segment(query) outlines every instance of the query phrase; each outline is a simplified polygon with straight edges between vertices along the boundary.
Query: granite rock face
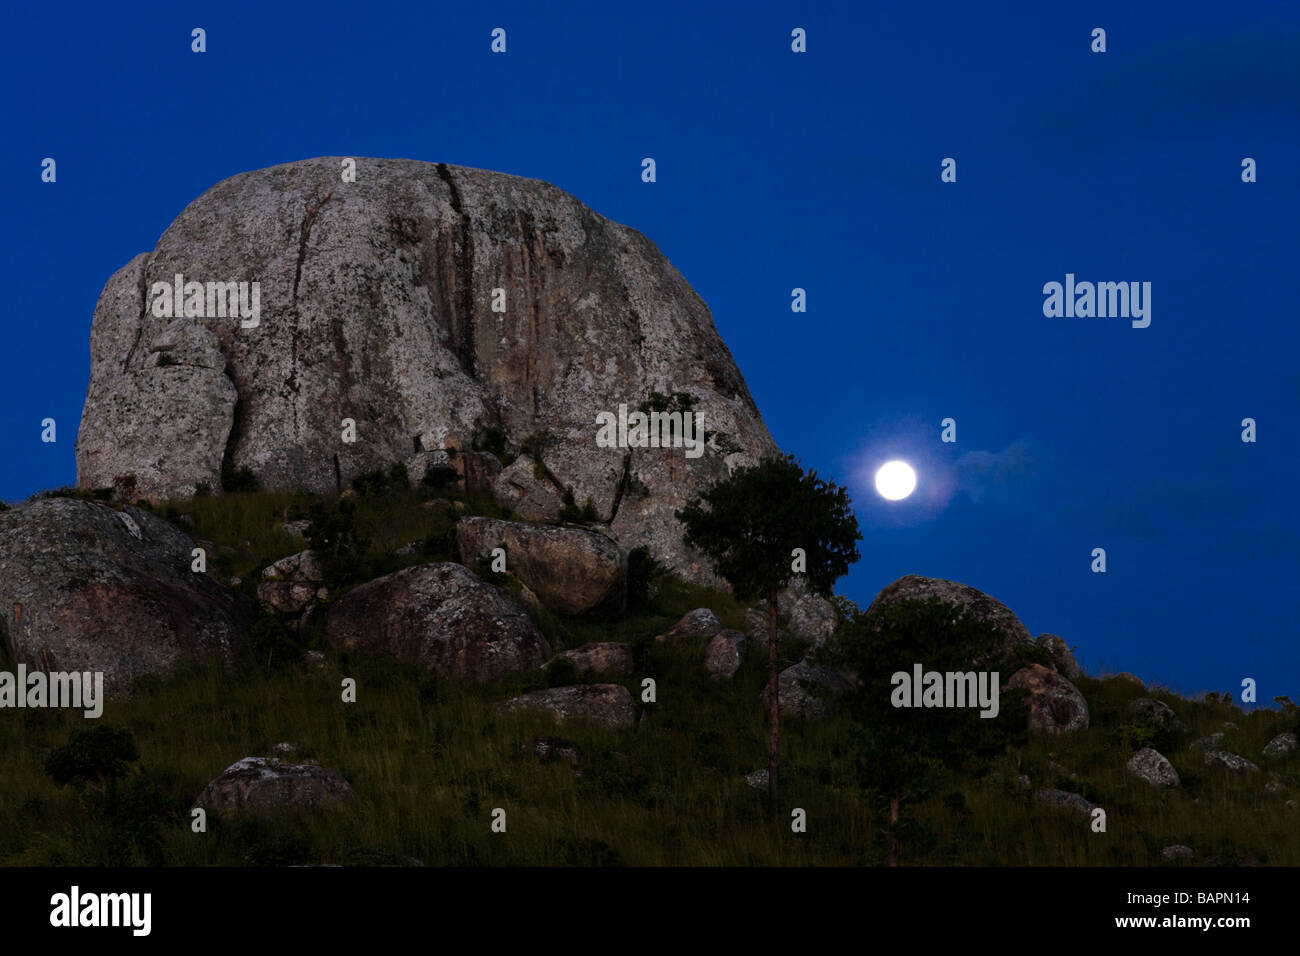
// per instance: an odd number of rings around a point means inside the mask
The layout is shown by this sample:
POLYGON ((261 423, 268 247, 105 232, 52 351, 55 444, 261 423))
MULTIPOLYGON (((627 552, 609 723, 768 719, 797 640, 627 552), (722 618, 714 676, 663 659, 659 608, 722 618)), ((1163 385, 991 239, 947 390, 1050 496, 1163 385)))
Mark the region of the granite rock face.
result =
POLYGON ((39 671, 102 671, 108 696, 127 694, 136 677, 163 672, 180 663, 213 659, 228 663, 251 626, 252 610, 246 601, 202 572, 192 571, 194 542, 180 530, 139 507, 116 510, 101 503, 69 498, 40 499, 0 514, 0 637, 17 661, 39 671))
POLYGON ((461 480, 523 487, 531 510, 544 517, 570 486, 579 507, 590 498, 600 521, 626 550, 644 543, 658 559, 689 575, 706 575, 709 567, 685 546, 673 511, 731 469, 777 449, 704 303, 652 242, 635 230, 612 222, 548 183, 495 172, 409 160, 357 159, 355 182, 342 182, 338 157, 313 159, 239 174, 215 185, 183 210, 151 251, 135 257, 109 280, 96 307, 91 336, 91 375, 77 445, 78 486, 104 487, 129 474, 144 497, 189 496, 201 482, 219 488, 222 463, 251 469, 264 488, 333 492, 359 473, 434 451, 469 451, 499 437, 514 451, 529 437, 551 433, 538 468, 525 455, 504 470, 478 469, 461 480), (655 392, 689 394, 710 435, 721 433, 698 458, 687 458, 683 448, 597 447, 596 415, 647 403, 655 392), (231 316, 223 283, 250 282, 243 310, 231 316), (169 291, 181 275, 181 315, 166 316, 169 291), (356 441, 345 441, 346 419, 355 424, 356 441))

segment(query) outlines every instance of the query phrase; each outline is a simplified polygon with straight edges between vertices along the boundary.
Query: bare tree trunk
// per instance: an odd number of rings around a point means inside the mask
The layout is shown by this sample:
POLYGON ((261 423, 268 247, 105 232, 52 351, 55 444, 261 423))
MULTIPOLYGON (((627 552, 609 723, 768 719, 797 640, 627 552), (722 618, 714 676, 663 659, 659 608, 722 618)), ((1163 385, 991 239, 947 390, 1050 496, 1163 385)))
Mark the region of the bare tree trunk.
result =
POLYGON ((889 866, 894 867, 900 866, 901 850, 901 844, 894 830, 899 821, 899 796, 890 796, 890 819, 891 831, 888 837, 888 858, 889 866))
POLYGON ((769 813, 775 815, 777 795, 777 778, 779 758, 779 699, 778 662, 777 597, 777 589, 774 584, 769 586, 769 679, 768 686, 769 708, 769 728, 770 738, 768 776, 768 791, 769 813))

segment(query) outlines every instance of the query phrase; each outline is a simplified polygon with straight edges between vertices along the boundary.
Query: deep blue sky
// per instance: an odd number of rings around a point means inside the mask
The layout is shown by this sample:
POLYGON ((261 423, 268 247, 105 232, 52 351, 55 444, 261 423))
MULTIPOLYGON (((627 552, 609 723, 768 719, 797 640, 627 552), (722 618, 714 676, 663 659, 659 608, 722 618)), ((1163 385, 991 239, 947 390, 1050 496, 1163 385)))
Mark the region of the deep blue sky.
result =
POLYGON ((6 14, 0 71, 8 90, 0 197, 6 227, 0 277, 10 291, 0 361, 0 493, 8 501, 75 480, 74 444, 89 371, 88 334, 93 305, 110 274, 154 242, 189 201, 233 173, 320 155, 400 157, 467 165, 544 179, 652 238, 707 302, 776 440, 826 477, 851 485, 864 535, 862 559, 838 589, 861 603, 909 571, 967 582, 1006 602, 1032 631, 1062 634, 1088 669, 1129 670, 1186 691, 1239 689, 1243 676, 1258 680, 1260 701, 1300 691, 1295 603, 1300 525, 1295 495, 1300 397, 1296 292, 1300 141, 1300 8, 1293 3, 847 3, 643 4, 223 3, 25 5, 6 14), (1152 326, 1134 330, 1126 320, 1044 318, 1042 286, 1069 273, 1095 281, 1151 281, 1152 326), (888 506, 858 477, 894 454, 917 464, 922 484, 910 502, 888 506), (940 419, 957 419, 957 445, 939 444, 940 419), (809 312, 791 315, 790 290, 808 289, 809 312), (958 183, 940 183, 941 158, 957 158, 958 183), (489 32, 507 28, 508 53, 491 55, 489 32), (809 53, 790 53, 790 30, 807 29, 809 53), (190 29, 207 29, 208 53, 190 53, 190 29), (58 160, 58 183, 39 182, 43 157, 58 160), (658 183, 640 182, 642 157, 658 160, 658 183), (1260 182, 1241 183, 1240 161, 1256 158, 1260 182), (1090 53, 1090 31, 1107 29, 1108 53, 1090 53), (57 419, 58 443, 40 443, 40 421, 57 419), (1256 418, 1260 441, 1242 444, 1240 421, 1256 418), (1090 572, 1092 548, 1106 548, 1108 573, 1090 572))

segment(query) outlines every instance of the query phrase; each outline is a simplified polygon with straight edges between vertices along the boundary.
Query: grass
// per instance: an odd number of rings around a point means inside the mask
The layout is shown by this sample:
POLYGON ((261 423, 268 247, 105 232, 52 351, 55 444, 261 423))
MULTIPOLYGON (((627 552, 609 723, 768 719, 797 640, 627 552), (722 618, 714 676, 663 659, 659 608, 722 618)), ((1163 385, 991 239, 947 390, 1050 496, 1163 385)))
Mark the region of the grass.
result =
MULTIPOLYGON (((745 608, 731 596, 660 575, 658 597, 647 610, 614 618, 570 618, 544 611, 538 621, 556 649, 605 640, 629 641, 637 651, 638 677, 624 682, 639 702, 642 677, 654 677, 658 696, 636 728, 614 732, 576 724, 558 728, 539 714, 494 712, 491 702, 547 684, 541 670, 497 686, 471 686, 432 677, 391 658, 326 653, 323 670, 297 660, 272 669, 246 660, 230 670, 199 666, 142 681, 131 699, 108 703, 102 721, 132 730, 141 758, 115 795, 57 787, 43 769, 47 755, 87 724, 77 712, 15 709, 0 720, 0 865, 277 865, 298 863, 470 865, 881 865, 885 860, 880 815, 858 786, 853 757, 854 731, 845 719, 783 719, 781 811, 769 820, 763 793, 746 785, 742 775, 766 766, 765 714, 759 695, 766 682, 766 648, 751 648, 735 680, 716 684, 704 674, 702 645, 654 642, 684 611, 710 606, 729 627, 742 627, 745 608), (210 815, 206 834, 192 833, 188 809, 206 783, 242 756, 267 755, 278 740, 299 744, 299 755, 344 774, 360 798, 354 808, 229 823, 210 815), (540 735, 562 735, 582 748, 580 771, 535 757, 529 743, 540 735), (791 833, 790 810, 806 810, 807 833, 791 833), (343 677, 357 681, 357 703, 341 702, 343 677), (491 832, 493 809, 506 810, 506 833, 491 832)), ((1076 735, 1035 738, 1006 754, 984 779, 958 780, 915 807, 903 832, 903 862, 914 865, 1156 865, 1165 845, 1183 843, 1223 864, 1300 865, 1300 816, 1283 802, 1300 794, 1300 753, 1263 758, 1262 747, 1279 731, 1294 728, 1294 715, 1261 708, 1248 714, 1220 700, 1191 700, 1117 680, 1079 679, 1093 727, 1076 735), (1184 779, 1181 789, 1160 793, 1132 779, 1123 768, 1138 734, 1127 705, 1142 695, 1166 701, 1188 727, 1158 742, 1184 779), (1018 772, 1034 783, 1080 793, 1107 811, 1106 833, 1093 833, 1086 818, 1043 809, 1016 785, 1018 772), (1189 743, 1234 721, 1223 746, 1259 764, 1265 773, 1238 777, 1204 765, 1189 743), (1290 791, 1280 797, 1263 793, 1269 770, 1278 773, 1290 791)), ((243 578, 248 592, 262 566, 307 546, 278 529, 320 500, 311 496, 264 493, 201 498, 156 509, 217 548, 214 571, 243 578)), ((356 498, 358 526, 369 540, 364 570, 454 558, 454 520, 462 513, 503 514, 489 502, 424 506, 423 495, 399 491, 356 498), (422 554, 395 556, 393 550, 412 541, 433 542, 422 554)), ((802 649, 792 643, 782 649, 795 661, 802 649)))

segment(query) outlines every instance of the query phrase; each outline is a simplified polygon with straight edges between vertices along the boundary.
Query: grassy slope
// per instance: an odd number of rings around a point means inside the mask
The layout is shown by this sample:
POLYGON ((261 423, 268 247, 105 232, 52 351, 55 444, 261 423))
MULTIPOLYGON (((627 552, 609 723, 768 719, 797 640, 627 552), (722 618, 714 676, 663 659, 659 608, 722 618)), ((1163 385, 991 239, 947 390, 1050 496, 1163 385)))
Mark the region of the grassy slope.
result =
MULTIPOLYGON (((100 795, 57 788, 43 770, 45 756, 88 722, 67 711, 7 711, 0 720, 0 864, 43 865, 163 862, 182 865, 316 863, 523 864, 738 865, 881 864, 884 850, 876 816, 858 790, 853 773, 851 728, 843 720, 783 721, 783 809, 775 823, 766 819, 763 794, 745 785, 741 775, 767 764, 761 692, 766 680, 766 649, 752 649, 735 681, 717 684, 702 673, 703 648, 658 646, 651 640, 691 607, 711 606, 728 626, 741 626, 744 610, 729 595, 697 589, 665 576, 655 608, 614 620, 569 620, 546 614, 539 622, 557 649, 599 640, 632 641, 643 666, 627 685, 639 700, 641 676, 654 676, 659 696, 637 728, 614 733, 574 726, 558 730, 543 716, 491 713, 488 702, 546 684, 543 673, 524 675, 505 687, 470 687, 434 679, 390 659, 327 655, 323 672, 295 662, 269 670, 247 663, 231 673, 202 668, 146 681, 133 699, 107 705, 103 721, 133 730, 141 755, 133 781, 160 805, 106 819, 100 795), (295 741, 305 755, 343 773, 361 798, 355 809, 229 826, 210 818, 208 834, 191 833, 186 809, 207 782, 240 757, 267 754, 276 741, 295 741), (524 751, 532 736, 556 734, 575 741, 584 753, 581 775, 524 751), (491 833, 488 821, 497 806, 507 811, 507 833, 491 833), (358 703, 341 703, 340 680, 357 679, 358 703), (790 832, 789 809, 807 811, 807 833, 790 832)), ((1282 802, 1300 793, 1300 753, 1269 760, 1259 752, 1283 726, 1277 710, 1243 713, 1230 705, 1149 692, 1120 680, 1078 682, 1092 710, 1092 730, 1068 737, 1041 738, 1008 754, 992 774, 914 807, 920 825, 904 836, 904 862, 916 864, 1003 865, 1156 864, 1163 845, 1185 843, 1228 864, 1248 860, 1300 866, 1300 816, 1282 802), (1160 794, 1126 776, 1123 765, 1133 746, 1126 703, 1145 694, 1167 701, 1189 725, 1164 751, 1184 777, 1182 789, 1160 794), (1187 743, 1235 721, 1224 746, 1281 775, 1290 789, 1283 798, 1263 793, 1264 774, 1241 778, 1203 768, 1187 743), (1109 812, 1107 833, 1092 833, 1086 819, 1042 810, 1015 786, 1015 774, 1028 773, 1034 784, 1080 792, 1109 812)), ((212 571, 239 578, 250 595, 261 567, 306 546, 278 529, 315 498, 270 493, 229 495, 177 503, 171 514, 193 537, 215 543, 212 571)), ((359 498, 358 514, 372 545, 367 575, 452 556, 453 507, 424 508, 415 493, 359 498), (428 541, 424 554, 394 557, 395 548, 414 540, 428 541)), ((464 513, 500 513, 489 502, 472 502, 464 513)))

